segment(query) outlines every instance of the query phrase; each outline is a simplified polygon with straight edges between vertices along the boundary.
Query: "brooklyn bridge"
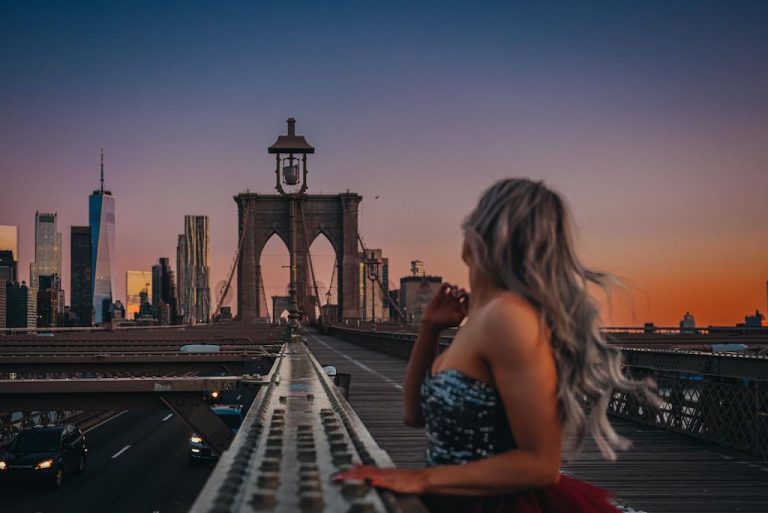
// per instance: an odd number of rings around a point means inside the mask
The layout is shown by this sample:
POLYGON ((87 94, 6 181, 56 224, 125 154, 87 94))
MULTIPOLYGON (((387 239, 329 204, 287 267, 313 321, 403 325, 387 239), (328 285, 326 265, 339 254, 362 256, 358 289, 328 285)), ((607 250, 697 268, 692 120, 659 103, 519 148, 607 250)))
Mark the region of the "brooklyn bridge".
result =
MULTIPOLYGON (((372 488, 364 481, 333 482, 332 475, 359 463, 388 467, 422 466, 426 441, 423 431, 402 425, 402 390, 405 367, 417 334, 413 322, 386 293, 393 316, 373 322, 361 314, 360 281, 370 279, 374 287, 384 288, 375 259, 370 258, 357 222, 361 197, 357 193, 309 194, 309 161, 315 150, 288 119, 288 130, 267 149, 275 159, 275 192, 236 194, 239 239, 225 288, 237 290, 237 318, 210 324, 143 328, 111 326, 86 329, 10 330, 0 338, 0 419, 4 445, 22 429, 34 425, 74 425, 78 429, 68 443, 88 446, 81 466, 54 489, 12 485, 3 478, 0 510, 11 512, 190 512, 201 513, 277 511, 426 512, 419 498, 372 488), (265 245, 275 235, 286 244, 290 255, 288 295, 267 299, 260 262, 265 245), (337 292, 337 304, 323 303, 309 247, 321 233, 335 250, 333 286, 337 292), (211 406, 224 403, 243 412, 242 424, 234 431, 211 406), (209 463, 190 464, 203 451, 209 463), (286 319, 274 314, 286 309, 286 319)), ((662 404, 651 405, 616 391, 608 408, 617 429, 635 444, 614 463, 604 462, 595 446, 588 444, 579 458, 564 463, 562 472, 598 485, 614 493, 617 504, 627 512, 765 512, 768 504, 768 332, 763 328, 624 328, 605 329, 609 339, 624 353, 624 371, 635 378, 652 377, 657 382, 662 404)), ((31 463, 0 462, 0 479, 9 469, 36 473, 31 463)), ((441 349, 450 346, 455 330, 443 334, 441 349)))

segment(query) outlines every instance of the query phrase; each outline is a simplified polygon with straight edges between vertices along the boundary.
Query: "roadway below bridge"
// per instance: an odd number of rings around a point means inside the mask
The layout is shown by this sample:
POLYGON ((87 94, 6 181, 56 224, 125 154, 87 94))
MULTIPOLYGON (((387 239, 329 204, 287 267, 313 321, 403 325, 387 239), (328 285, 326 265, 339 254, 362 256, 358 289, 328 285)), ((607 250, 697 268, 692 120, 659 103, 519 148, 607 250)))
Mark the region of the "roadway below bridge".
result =
POLYGON ((82 475, 69 474, 59 490, 47 489, 39 484, 18 485, 0 484, 0 512, 10 513, 186 513, 209 477, 213 467, 205 464, 191 466, 188 461, 188 441, 190 430, 177 416, 166 410, 126 411, 91 429, 85 434, 89 455, 86 470, 82 475))
MULTIPOLYGON (((768 461, 760 461, 740 453, 692 438, 620 419, 612 419, 613 423, 619 433, 631 439, 635 445, 628 452, 620 453, 618 462, 605 462, 593 442, 588 441, 582 454, 576 461, 564 463, 563 471, 614 492, 627 512, 641 513, 740 512, 765 513, 768 509, 768 461)), ((308 334, 307 345, 321 364, 335 366, 339 372, 352 374, 349 401, 378 444, 388 452, 397 467, 422 467, 426 442, 423 430, 408 428, 402 422, 402 384, 407 361, 358 346, 334 337, 308 334)))

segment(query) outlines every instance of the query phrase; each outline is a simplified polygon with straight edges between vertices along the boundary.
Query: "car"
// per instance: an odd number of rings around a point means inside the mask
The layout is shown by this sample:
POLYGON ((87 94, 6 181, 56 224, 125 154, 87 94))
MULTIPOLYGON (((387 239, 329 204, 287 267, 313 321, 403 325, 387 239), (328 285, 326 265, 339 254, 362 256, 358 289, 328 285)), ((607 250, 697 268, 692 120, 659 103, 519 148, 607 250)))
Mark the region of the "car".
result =
POLYGON ((87 449, 84 435, 74 424, 38 426, 22 430, 5 448, 0 455, 0 480, 33 480, 46 482, 56 489, 61 486, 66 475, 72 473, 82 473, 85 469, 87 457, 87 449))
MULTIPOLYGON (((218 456, 199 434, 192 433, 189 440, 189 460, 191 464, 203 461, 214 461, 218 459, 219 455, 218 456)), ((242 409, 240 405, 214 405, 210 408, 231 430, 235 434, 241 426, 243 419, 242 409)))

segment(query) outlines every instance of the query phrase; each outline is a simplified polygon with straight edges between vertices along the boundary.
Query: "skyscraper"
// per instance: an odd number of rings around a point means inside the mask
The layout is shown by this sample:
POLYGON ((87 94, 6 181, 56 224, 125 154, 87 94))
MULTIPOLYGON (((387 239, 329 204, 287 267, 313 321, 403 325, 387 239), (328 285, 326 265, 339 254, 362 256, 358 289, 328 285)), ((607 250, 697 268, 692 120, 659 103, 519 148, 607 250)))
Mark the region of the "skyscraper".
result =
POLYGON ((91 232, 89 226, 71 226, 71 253, 70 294, 71 310, 77 317, 79 326, 91 326, 93 322, 92 275, 91 258, 91 232))
POLYGON ((170 267, 169 260, 167 257, 161 257, 158 264, 152 266, 152 305, 154 317, 160 321, 162 325, 176 323, 177 313, 176 284, 173 272, 170 267))
POLYGON ((24 282, 23 284, 6 287, 6 328, 33 328, 37 327, 37 290, 33 288, 29 288, 24 282))
POLYGON ((0 285, 12 284, 18 281, 17 274, 17 261, 16 261, 12 250, 0 250, 0 285))
POLYGON ((209 253, 209 221, 207 216, 186 215, 184 223, 184 234, 179 234, 177 249, 177 266, 179 313, 184 323, 195 323, 208 322, 210 314, 210 296, 208 259, 209 253))
POLYGON ((146 271, 126 271, 126 292, 125 313, 126 319, 134 319, 134 316, 139 313, 142 303, 141 295, 143 291, 147 296, 146 300, 151 302, 152 294, 152 276, 150 272, 146 271))
POLYGON ((92 302, 96 324, 103 322, 106 307, 107 311, 113 300, 112 273, 114 268, 115 248, 115 200, 110 191, 104 189, 104 174, 103 153, 102 149, 101 158, 101 172, 100 189, 94 190, 89 199, 89 220, 91 239, 91 268, 92 302))
POLYGON ((61 233, 57 231, 57 213, 42 213, 37 211, 35 215, 35 260, 30 265, 30 287, 35 288, 39 288, 39 277, 56 275, 61 277, 61 233))
POLYGON ((18 226, 0 225, 0 284, 4 285, 9 282, 12 283, 18 281, 18 263, 19 259, 18 240, 18 226))
POLYGON ((54 327, 58 325, 59 302, 59 291, 61 288, 58 274, 45 274, 39 276, 39 287, 37 293, 37 327, 54 327))

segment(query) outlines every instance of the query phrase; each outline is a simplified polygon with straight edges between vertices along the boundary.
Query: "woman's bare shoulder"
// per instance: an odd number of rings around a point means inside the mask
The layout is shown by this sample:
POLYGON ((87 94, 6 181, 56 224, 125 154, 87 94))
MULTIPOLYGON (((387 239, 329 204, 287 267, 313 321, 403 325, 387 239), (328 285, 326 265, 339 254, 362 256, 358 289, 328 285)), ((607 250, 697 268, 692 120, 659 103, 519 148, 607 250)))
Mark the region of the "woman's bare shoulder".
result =
POLYGON ((520 295, 512 292, 503 292, 482 308, 478 319, 483 335, 482 339, 495 355, 502 349, 518 354, 534 349, 542 340, 542 325, 540 312, 527 300, 520 295))

